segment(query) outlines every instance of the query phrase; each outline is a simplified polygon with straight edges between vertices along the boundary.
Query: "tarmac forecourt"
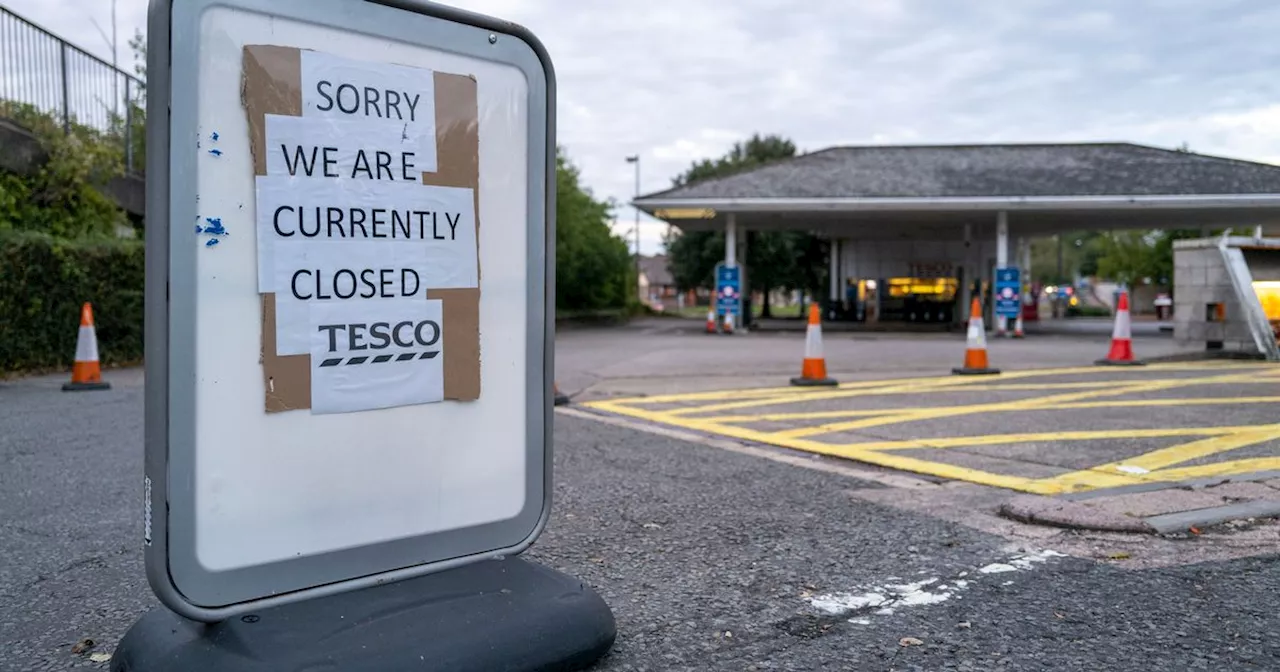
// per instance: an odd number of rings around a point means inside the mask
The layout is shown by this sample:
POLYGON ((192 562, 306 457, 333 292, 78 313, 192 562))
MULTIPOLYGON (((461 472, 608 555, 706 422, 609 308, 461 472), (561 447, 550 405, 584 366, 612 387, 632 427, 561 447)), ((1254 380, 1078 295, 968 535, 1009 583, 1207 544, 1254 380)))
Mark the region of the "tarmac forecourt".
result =
POLYGON ((590 401, 581 405, 594 410, 705 433, 846 459, 937 477, 1048 495, 1155 482, 1172 482, 1280 469, 1280 366, 1216 361, 1129 367, 1087 367, 1008 371, 992 377, 947 376, 851 382, 829 389, 789 387, 733 390, 590 401))

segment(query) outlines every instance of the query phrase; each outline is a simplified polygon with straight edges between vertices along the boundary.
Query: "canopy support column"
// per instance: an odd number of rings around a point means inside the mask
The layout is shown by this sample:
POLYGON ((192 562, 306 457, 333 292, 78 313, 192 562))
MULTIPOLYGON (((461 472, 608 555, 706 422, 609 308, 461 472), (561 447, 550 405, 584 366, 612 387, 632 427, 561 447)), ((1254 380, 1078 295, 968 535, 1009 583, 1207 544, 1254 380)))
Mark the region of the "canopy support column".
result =
MULTIPOLYGON (((996 237, 996 268, 1003 268, 1009 265, 1009 233, 1007 213, 1001 210, 997 214, 996 237)), ((995 313, 995 300, 994 282, 995 274, 993 270, 993 287, 991 292, 992 310, 996 328, 996 335, 1005 336, 1008 332, 1007 317, 995 313)))

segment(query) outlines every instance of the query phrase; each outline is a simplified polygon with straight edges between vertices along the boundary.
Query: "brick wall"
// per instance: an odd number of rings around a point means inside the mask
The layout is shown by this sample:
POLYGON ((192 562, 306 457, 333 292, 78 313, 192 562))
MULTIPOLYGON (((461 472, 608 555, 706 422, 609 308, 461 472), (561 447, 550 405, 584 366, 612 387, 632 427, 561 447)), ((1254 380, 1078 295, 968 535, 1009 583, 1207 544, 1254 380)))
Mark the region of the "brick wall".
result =
MULTIPOLYGON (((1221 252, 1217 247, 1217 240, 1177 241, 1174 252, 1174 338, 1179 344, 1191 346, 1220 342, 1222 350, 1254 353, 1257 351, 1241 306, 1232 284, 1221 252), (1215 320, 1208 304, 1222 304, 1221 320, 1215 320)), ((1272 250, 1246 251, 1246 259, 1256 280, 1280 279, 1280 249, 1272 250)))

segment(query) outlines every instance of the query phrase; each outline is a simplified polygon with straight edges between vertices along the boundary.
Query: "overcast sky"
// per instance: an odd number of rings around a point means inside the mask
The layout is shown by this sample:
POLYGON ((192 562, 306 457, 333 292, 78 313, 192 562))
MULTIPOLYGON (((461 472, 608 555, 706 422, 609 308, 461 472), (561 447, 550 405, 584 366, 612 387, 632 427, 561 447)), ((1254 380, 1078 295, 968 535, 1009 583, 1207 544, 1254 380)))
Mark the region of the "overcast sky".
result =
MULTIPOLYGON (((553 57, 559 84, 559 138, 597 196, 626 202, 634 193, 634 167, 623 158, 640 154, 642 192, 661 190, 694 159, 716 156, 752 132, 785 134, 807 151, 839 144, 864 144, 1127 140, 1171 148, 1186 142, 1193 151, 1280 163, 1280 2, 1267 0, 722 0, 478 0, 453 4, 524 24, 540 37, 553 57)), ((0 0, 4 5, 105 59, 111 52, 90 19, 110 32, 110 0, 0 0)), ((126 39, 145 24, 146 0, 118 0, 120 60, 131 62, 126 39)), ((664 225, 652 220, 641 226, 643 252, 656 251, 664 225)), ((619 232, 630 228, 633 210, 619 209, 619 232)))

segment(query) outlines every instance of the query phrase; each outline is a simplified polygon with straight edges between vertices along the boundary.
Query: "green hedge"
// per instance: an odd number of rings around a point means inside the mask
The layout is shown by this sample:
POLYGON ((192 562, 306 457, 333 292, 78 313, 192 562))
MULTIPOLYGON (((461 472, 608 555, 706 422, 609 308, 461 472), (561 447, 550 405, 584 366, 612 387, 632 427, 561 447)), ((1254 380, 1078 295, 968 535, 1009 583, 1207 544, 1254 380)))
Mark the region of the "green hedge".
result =
POLYGON ((81 304, 92 302, 101 361, 106 365, 138 362, 142 360, 143 328, 144 247, 142 241, 114 239, 65 240, 34 232, 0 232, 0 373, 67 368, 74 359, 81 304))

